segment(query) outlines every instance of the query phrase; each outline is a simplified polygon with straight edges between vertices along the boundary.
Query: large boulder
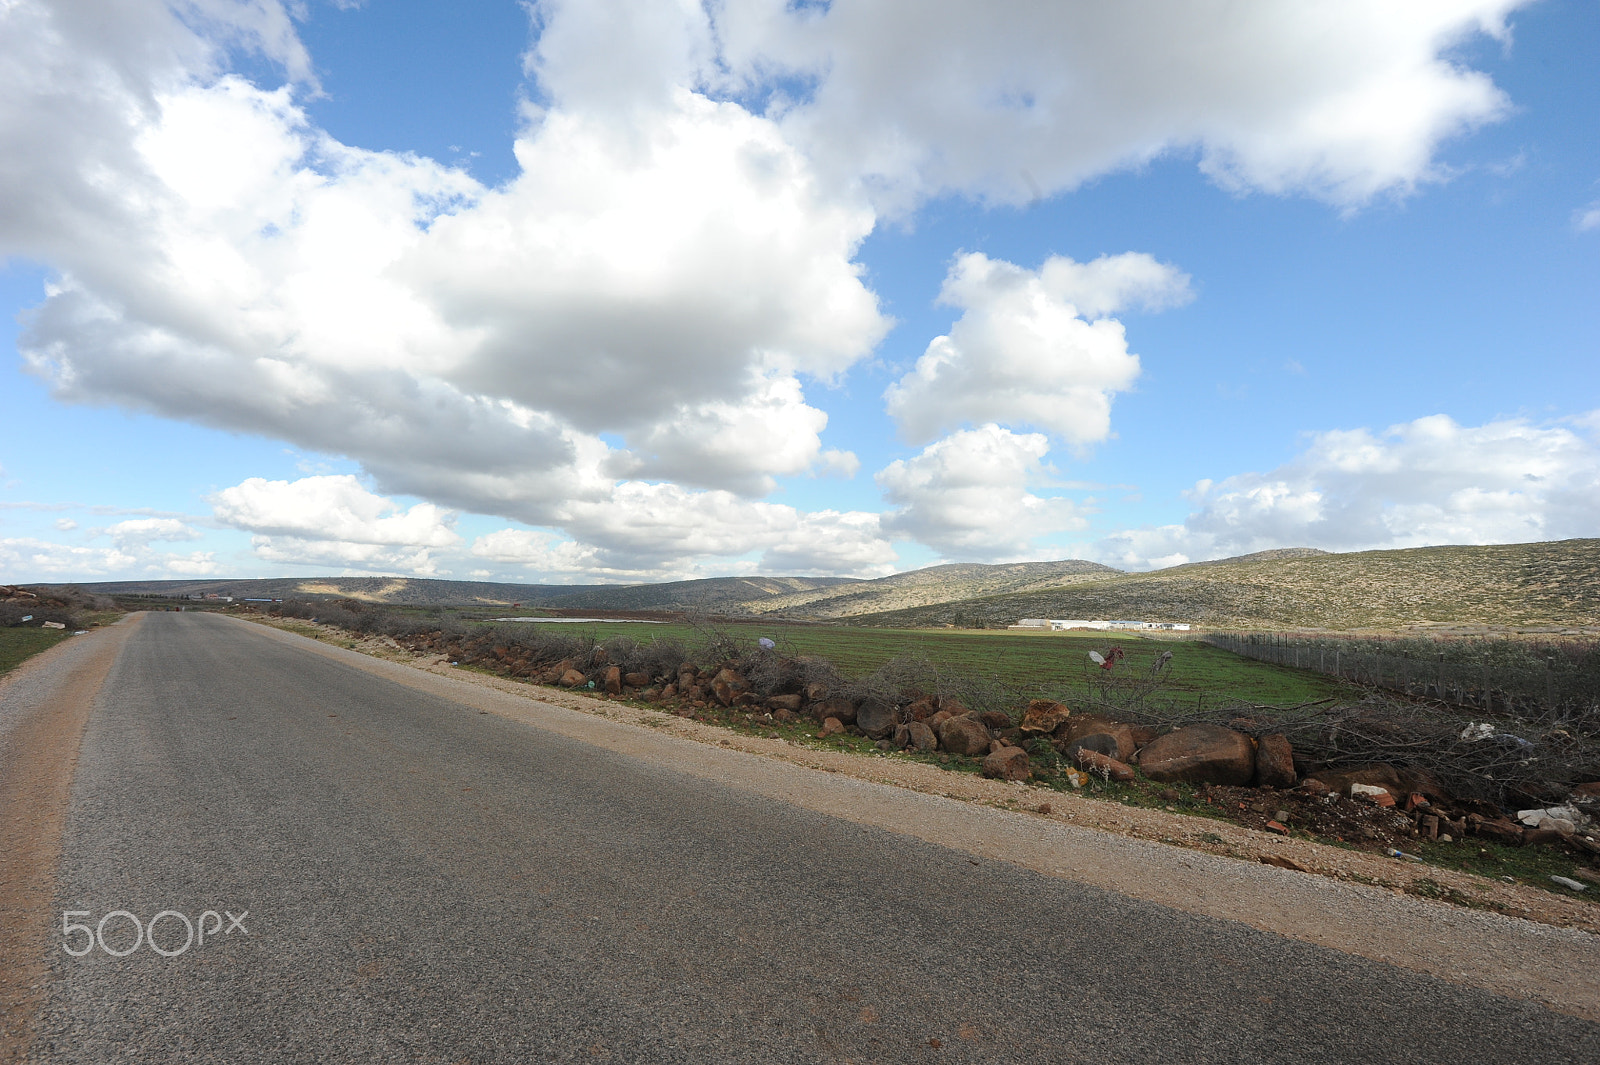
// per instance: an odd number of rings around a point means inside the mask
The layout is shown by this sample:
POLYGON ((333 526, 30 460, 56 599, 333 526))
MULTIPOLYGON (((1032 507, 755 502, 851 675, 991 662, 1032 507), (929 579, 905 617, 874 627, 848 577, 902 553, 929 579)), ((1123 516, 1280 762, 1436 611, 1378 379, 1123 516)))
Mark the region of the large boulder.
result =
POLYGON ((874 739, 882 739, 892 733, 897 722, 894 706, 886 701, 870 697, 856 708, 856 725, 866 735, 874 739))
POLYGON ((1021 720, 1020 727, 1026 733, 1053 733, 1069 719, 1071 713, 1069 708, 1058 702, 1042 699, 1037 699, 1030 702, 1021 720))
POLYGON ((650 686, 652 678, 649 673, 640 671, 626 673, 623 678, 623 682, 629 687, 638 688, 644 688, 650 686))
POLYGON ((1116 750, 1110 753, 1120 761, 1129 762, 1141 745, 1134 729, 1127 725, 1098 714, 1071 715, 1055 732, 1051 741, 1058 749, 1069 754, 1083 738, 1093 735, 1107 735, 1116 739, 1116 750))
POLYGON ((965 756, 977 756, 987 752, 992 738, 983 723, 976 718, 963 715, 949 718, 939 725, 937 732, 940 745, 949 753, 965 756))
POLYGON ((1026 781, 1031 774, 1027 752, 1020 748, 1011 746, 1004 746, 986 756, 983 761, 981 771, 984 776, 1007 781, 1026 781))
POLYGON ((1159 782, 1182 781, 1234 786, 1242 786, 1250 783, 1255 773, 1255 745, 1249 736, 1220 726, 1200 724, 1178 729, 1158 737, 1142 749, 1139 755, 1139 764, 1146 776, 1159 782))
POLYGON ((622 674, 620 668, 615 665, 610 665, 604 670, 603 679, 604 690, 611 695, 620 695, 622 691, 622 674))
POLYGON ((560 686, 567 688, 573 688, 585 683, 586 679, 585 675, 577 670, 568 668, 559 679, 560 686))
POLYGON ((1259 786, 1283 789, 1293 788, 1298 781, 1294 763, 1292 746, 1287 738, 1278 732, 1259 737, 1255 755, 1256 777, 1255 783, 1259 786))
POLYGON ((793 713, 799 711, 803 704, 803 697, 799 694, 782 694, 770 696, 766 701, 767 707, 774 711, 783 710, 793 713))
POLYGON ((907 727, 910 745, 920 752, 930 752, 937 748, 938 741, 936 735, 926 722, 913 720, 907 727))
POLYGON ((721 706, 731 706, 738 697, 749 691, 749 685, 745 678, 733 669, 723 668, 714 677, 711 684, 712 695, 721 706))
POLYGON ((992 710, 982 712, 980 716, 982 721, 992 732, 996 732, 1013 727, 1015 723, 1009 714, 1001 711, 992 710))

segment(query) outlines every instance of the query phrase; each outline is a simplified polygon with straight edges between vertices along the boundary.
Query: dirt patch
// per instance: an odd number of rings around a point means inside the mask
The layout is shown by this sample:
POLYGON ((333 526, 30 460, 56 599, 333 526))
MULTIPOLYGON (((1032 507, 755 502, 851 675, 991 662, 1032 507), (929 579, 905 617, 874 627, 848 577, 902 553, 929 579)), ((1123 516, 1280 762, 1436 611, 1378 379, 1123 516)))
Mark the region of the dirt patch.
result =
POLYGON ((0 685, 0 697, 18 711, 0 741, 0 906, 0 1063, 20 1061, 26 1052, 47 973, 48 940, 53 926, 52 904, 63 829, 81 739, 94 700, 136 621, 131 621, 52 649, 22 665, 0 685), (62 655, 75 652, 76 661, 63 661, 62 655))

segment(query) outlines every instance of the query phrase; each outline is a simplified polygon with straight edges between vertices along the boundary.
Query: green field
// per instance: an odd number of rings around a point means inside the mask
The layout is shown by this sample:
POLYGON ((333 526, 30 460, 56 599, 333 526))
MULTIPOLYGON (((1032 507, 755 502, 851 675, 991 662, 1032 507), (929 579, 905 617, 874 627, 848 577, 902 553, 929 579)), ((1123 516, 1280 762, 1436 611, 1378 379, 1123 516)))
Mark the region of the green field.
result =
MULTIPOLYGON (((996 682, 1025 698, 1046 696, 1070 703, 1084 701, 1093 685, 1095 695, 1117 703, 1118 691, 1102 692, 1107 679, 1129 691, 1140 687, 1163 652, 1172 651, 1172 661, 1147 700, 1190 707, 1246 704, 1288 706, 1351 694, 1350 689, 1323 675, 1253 661, 1198 642, 1107 633, 1048 633, 1013 631, 899 630, 827 625, 789 625, 767 622, 737 622, 718 626, 716 630, 750 645, 763 636, 774 640, 780 654, 824 657, 848 676, 864 676, 894 657, 912 655, 924 657, 942 673, 979 682, 996 682), (1127 655, 1110 674, 1090 664, 1088 651, 1104 651, 1119 645, 1127 655)), ((656 638, 677 638, 691 650, 709 643, 710 632, 687 625, 597 622, 537 626, 602 641, 623 636, 642 644, 656 638)))
POLYGON ((0 675, 10 672, 28 658, 55 645, 70 636, 66 631, 27 627, 0 628, 0 675))

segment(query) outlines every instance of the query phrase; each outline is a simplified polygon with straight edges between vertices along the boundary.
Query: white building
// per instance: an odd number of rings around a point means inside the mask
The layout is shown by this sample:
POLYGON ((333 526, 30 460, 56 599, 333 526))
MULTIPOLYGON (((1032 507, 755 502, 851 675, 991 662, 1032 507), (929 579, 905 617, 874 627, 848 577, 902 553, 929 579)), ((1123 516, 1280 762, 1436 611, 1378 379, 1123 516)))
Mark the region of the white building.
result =
POLYGON ((1129 631, 1188 631, 1192 627, 1187 623, 1131 621, 1121 620, 1039 619, 1022 619, 1008 628, 1026 630, 1066 631, 1075 629, 1129 631))

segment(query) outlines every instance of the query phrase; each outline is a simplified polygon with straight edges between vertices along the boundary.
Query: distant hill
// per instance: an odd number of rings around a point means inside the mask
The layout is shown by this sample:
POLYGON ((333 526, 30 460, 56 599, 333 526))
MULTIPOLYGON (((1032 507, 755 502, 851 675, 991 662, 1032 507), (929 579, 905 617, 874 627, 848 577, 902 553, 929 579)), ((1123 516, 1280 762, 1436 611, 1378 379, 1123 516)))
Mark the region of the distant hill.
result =
POLYGON ((991 565, 975 564, 948 564, 830 588, 772 596, 742 604, 748 612, 777 616, 837 619, 887 611, 956 602, 980 597, 1058 587, 1122 576, 1122 571, 1080 559, 1063 561, 991 565))
POLYGON ((540 605, 555 608, 631 611, 648 610, 692 610, 722 613, 750 613, 754 605, 794 595, 827 594, 842 585, 853 586, 861 582, 846 578, 788 577, 729 577, 626 586, 604 586, 568 591, 541 601, 540 605))
POLYGON ((853 619, 866 624, 900 627, 1013 623, 1022 617, 1123 619, 1184 622, 1212 627, 1354 630, 1505 628, 1600 630, 1600 540, 1590 539, 1516 545, 1460 546, 1349 553, 1266 552, 1237 559, 1191 564, 1148 573, 1121 574, 1060 587, 882 612, 853 619))

